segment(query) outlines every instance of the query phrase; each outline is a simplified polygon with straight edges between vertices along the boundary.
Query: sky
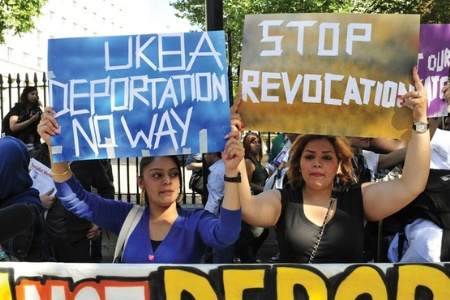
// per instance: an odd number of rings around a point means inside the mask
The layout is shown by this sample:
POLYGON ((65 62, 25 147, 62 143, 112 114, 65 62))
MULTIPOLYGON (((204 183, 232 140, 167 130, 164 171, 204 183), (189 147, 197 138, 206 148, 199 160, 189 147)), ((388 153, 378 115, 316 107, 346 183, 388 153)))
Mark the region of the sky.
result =
POLYGON ((136 5, 137 13, 141 14, 141 17, 147 20, 147 15, 149 19, 148 27, 142 29, 142 22, 140 27, 136 29, 140 31, 135 33, 160 33, 183 32, 187 32, 192 29, 187 20, 181 19, 176 17, 175 14, 178 11, 169 5, 170 0, 140 0, 144 5, 136 5))

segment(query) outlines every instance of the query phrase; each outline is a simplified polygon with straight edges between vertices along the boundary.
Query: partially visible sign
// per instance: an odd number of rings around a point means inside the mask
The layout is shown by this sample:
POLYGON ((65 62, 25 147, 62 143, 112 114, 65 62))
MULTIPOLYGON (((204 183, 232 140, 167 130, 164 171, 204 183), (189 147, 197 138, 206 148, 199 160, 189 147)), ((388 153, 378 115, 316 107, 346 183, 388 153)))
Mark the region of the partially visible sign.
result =
POLYGON ((448 116, 448 105, 443 99, 442 88, 448 82, 450 74, 450 24, 420 24, 420 39, 419 62, 419 74, 428 93, 429 104, 428 109, 428 117, 448 116))
POLYGON ((225 144, 223 137, 230 131, 229 98, 224 32, 220 31, 206 32, 158 34, 80 38, 50 39, 48 57, 50 103, 57 113, 57 119, 61 127, 61 134, 52 138, 53 161, 68 161, 89 159, 152 156, 222 151, 225 144))
POLYGON ((409 138, 411 133, 412 115, 410 109, 402 106, 397 96, 414 89, 411 79, 411 70, 417 63, 419 44, 419 15, 359 14, 306 14, 271 14, 247 15, 245 20, 240 80, 240 89, 244 100, 240 108, 240 113, 249 130, 301 133, 325 134, 366 137, 409 138))

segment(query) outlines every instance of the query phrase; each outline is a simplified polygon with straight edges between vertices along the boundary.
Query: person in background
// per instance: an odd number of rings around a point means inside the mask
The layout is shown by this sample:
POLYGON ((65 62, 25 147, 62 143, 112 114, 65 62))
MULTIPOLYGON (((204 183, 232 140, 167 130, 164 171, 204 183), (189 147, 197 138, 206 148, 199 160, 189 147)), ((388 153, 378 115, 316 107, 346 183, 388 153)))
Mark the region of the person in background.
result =
POLYGON ((224 184, 223 177, 225 174, 225 167, 219 151, 214 153, 208 153, 204 154, 205 160, 208 166, 209 172, 207 182, 208 198, 205 207, 205 209, 213 213, 218 216, 220 207, 223 199, 224 193, 224 184))
POLYGON ((191 154, 187 157, 185 165, 186 169, 192 171, 191 177, 189 181, 189 187, 192 191, 201 195, 202 199, 202 203, 205 204, 207 197, 205 194, 204 187, 205 186, 204 181, 206 174, 203 174, 203 159, 201 153, 197 153, 195 154, 191 154))
POLYGON ((33 223, 33 211, 27 204, 23 203, 19 203, 17 204, 13 204, 1 209, 0 210, 0 261, 15 261, 15 257, 10 257, 3 249, 1 245, 3 241, 7 240, 24 231, 28 229, 33 223))
MULTIPOLYGON (((447 217, 434 217, 441 213, 448 214, 448 207, 447 203, 449 186, 448 181, 444 179, 450 175, 450 161, 449 156, 450 150, 449 135, 446 131, 450 130, 449 118, 447 115, 442 126, 443 130, 439 129, 439 118, 430 118, 431 149, 430 168, 430 173, 427 185, 426 190, 422 193, 411 203, 399 212, 389 218, 394 220, 396 225, 400 224, 397 229, 387 251, 387 257, 389 262, 418 263, 423 263, 447 261, 450 254, 448 250, 449 228, 445 228, 445 223, 440 224, 438 221, 447 217), (437 207, 432 209, 433 204, 437 207)), ((443 87, 442 94, 447 106, 450 102, 450 85, 448 84, 443 87)))
MULTIPOLYGON (((225 167, 225 191, 219 217, 203 209, 187 210, 178 205, 177 200, 182 189, 181 170, 180 164, 177 156, 143 157, 140 161, 139 173, 137 181, 142 193, 141 202, 146 207, 134 230, 129 234, 122 258, 122 263, 199 263, 207 247, 215 248, 228 246, 234 243, 238 237, 240 230, 241 214, 238 191, 240 178, 238 168, 241 164, 243 168, 244 147, 240 141, 241 135, 233 120, 232 125, 232 131, 225 136, 226 142, 222 156, 225 167)), ((82 188, 70 169, 67 162, 52 163, 51 169, 57 190, 57 197, 63 202, 64 206, 78 216, 85 218, 107 230, 118 235, 128 214, 133 207, 133 203, 110 200, 88 192, 82 188)), ((44 141, 50 146, 50 136, 61 133, 52 108, 45 108, 44 116, 38 127, 38 131, 44 141)))
POLYGON ((445 118, 443 126, 443 130, 445 130, 449 131, 450 129, 450 112, 449 115, 445 118))
POLYGON ((262 147, 261 138, 259 134, 252 132, 248 132, 245 136, 243 142, 245 150, 245 163, 249 182, 252 193, 256 195, 262 192, 264 188, 264 185, 268 177, 268 173, 264 166, 261 163, 263 154, 262 151, 262 147))
MULTIPOLYGON (((427 94, 417 73, 417 66, 412 72, 416 90, 399 97, 405 109, 411 110, 415 128, 408 146, 402 177, 398 179, 384 182, 366 182, 362 184, 354 184, 352 161, 353 153, 347 139, 343 137, 305 134, 297 138, 291 147, 288 167, 289 189, 269 190, 253 196, 246 180, 238 187, 244 221, 254 226, 267 227, 275 226, 280 253, 280 263, 363 263, 364 227, 367 221, 377 221, 395 213, 405 206, 424 190, 428 175, 430 155, 430 136, 427 127, 427 94)), ((232 114, 235 122, 240 121, 239 113, 232 114)), ((246 168, 239 168, 242 174, 246 173, 246 168)))
MULTIPOLYGON (((245 136, 243 140, 245 151, 245 163, 247 178, 250 185, 250 190, 252 194, 256 195, 262 192, 264 188, 264 185, 268 177, 268 172, 261 163, 262 155, 261 138, 259 134, 252 132, 248 132, 245 136)), ((240 261, 242 263, 257 263, 256 254, 269 234, 269 229, 267 228, 252 226, 243 221, 242 224, 242 229, 235 248, 236 256, 240 261)))
POLYGON ((15 257, 18 261, 36 262, 51 261, 45 230, 44 210, 41 204, 38 190, 32 188, 33 181, 29 173, 30 156, 26 146, 21 140, 10 136, 0 137, 0 208, 6 208, 16 204, 26 204, 32 212, 33 220, 32 224, 27 229, 16 235, 2 242, 2 248, 9 257, 15 257))
POLYGON ((368 149, 365 149, 376 153, 383 154, 387 154, 392 152, 406 147, 407 145, 407 140, 403 140, 384 138, 371 138, 370 145, 368 149))
MULTIPOLYGON (((205 209, 219 216, 225 190, 224 182, 225 168, 220 151, 215 153, 207 153, 204 155, 205 161, 209 167, 209 172, 207 180, 207 184, 208 198, 205 207, 205 209)), ((212 249, 212 262, 218 264, 233 263, 235 256, 235 246, 234 244, 224 248, 216 248, 212 249)))
POLYGON ((40 138, 37 132, 37 126, 42 113, 41 105, 38 95, 37 87, 26 86, 22 92, 19 100, 6 116, 10 131, 12 136, 16 137, 24 142, 29 152, 35 151, 39 149, 41 143, 40 138))
MULTIPOLYGON (((43 207, 47 210, 46 223, 47 236, 50 241, 55 259, 59 262, 98 263, 102 262, 101 247, 101 229, 95 224, 77 216, 66 209, 58 198, 52 195, 54 190, 49 190, 49 192, 40 196, 43 207)), ((70 164, 72 171, 85 190, 90 191, 95 188, 96 193, 105 198, 114 199, 115 190, 101 160, 86 160, 82 161, 75 161, 70 164)), ((51 162, 48 147, 44 142, 39 150, 32 154, 33 158, 50 168, 51 162)))
MULTIPOLYGON (((84 160, 80 161, 75 161, 71 164, 71 168, 74 174, 85 190, 95 193, 107 199, 114 199, 115 195, 115 188, 113 182, 112 168, 109 160, 84 160)), ((95 263, 101 263, 103 258, 102 251, 102 247, 103 231, 95 224, 91 223, 88 232, 87 237, 90 243, 90 262, 95 263)))
MULTIPOLYGON (((380 154, 369 150, 372 139, 363 137, 348 137, 350 145, 354 154, 352 158, 353 174, 355 182, 360 183, 377 181, 377 178, 384 175, 393 168, 403 164, 406 154, 407 147, 401 148, 385 154, 380 154)), ((382 253, 382 243, 380 230, 382 223, 378 222, 367 222, 365 229, 364 258, 365 262, 381 261, 382 253)), ((377 141, 382 141, 382 138, 378 138, 377 141)), ((390 142, 390 139, 385 139, 389 142, 390 142)))
MULTIPOLYGON (((270 150, 268 154, 268 159, 266 165, 267 170, 268 168, 269 174, 272 174, 275 170, 276 169, 273 163, 275 159, 280 153, 282 151, 285 144, 288 140, 287 135, 284 133, 279 133, 273 140, 271 146, 270 145, 270 150)), ((268 144, 270 141, 269 139, 268 144)))

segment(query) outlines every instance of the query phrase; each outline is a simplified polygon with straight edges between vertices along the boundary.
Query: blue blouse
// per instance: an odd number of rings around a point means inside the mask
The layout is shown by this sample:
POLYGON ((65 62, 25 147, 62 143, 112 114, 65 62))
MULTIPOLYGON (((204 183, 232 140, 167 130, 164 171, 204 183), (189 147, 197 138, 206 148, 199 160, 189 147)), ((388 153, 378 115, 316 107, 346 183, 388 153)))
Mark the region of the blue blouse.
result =
MULTIPOLYGON (((231 245, 238 239, 241 227, 241 210, 230 211, 222 208, 219 217, 203 209, 186 210, 181 208, 178 216, 166 237, 158 247, 156 251, 153 251, 150 238, 149 225, 150 211, 147 205, 139 222, 129 238, 123 254, 123 263, 169 263, 184 264, 199 263, 207 247, 218 248, 224 248, 231 245)), ((133 204, 131 203, 105 199, 97 195, 85 191, 73 175, 68 181, 60 183, 55 182, 57 190, 57 196, 62 202, 66 208, 81 218, 85 218, 101 227, 118 235, 123 224, 133 204)))

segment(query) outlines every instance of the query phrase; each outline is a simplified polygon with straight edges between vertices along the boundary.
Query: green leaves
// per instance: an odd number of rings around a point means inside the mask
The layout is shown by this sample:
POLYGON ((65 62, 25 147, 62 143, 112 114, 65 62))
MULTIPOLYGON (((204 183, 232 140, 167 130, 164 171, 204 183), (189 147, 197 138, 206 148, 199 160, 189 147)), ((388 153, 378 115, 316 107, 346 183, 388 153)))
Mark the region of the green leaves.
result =
POLYGON ((34 18, 40 16, 42 7, 46 4, 48 0, 0 0, 0 43, 5 44, 5 35, 9 33, 20 36, 21 34, 30 32, 31 30, 35 28, 34 23, 34 18))
MULTIPOLYGON (((230 58, 233 71, 233 80, 237 82, 237 76, 236 72, 240 63, 241 45, 245 15, 250 14, 283 13, 378 13, 421 14, 421 23, 450 23, 450 10, 448 6, 448 0, 332 0, 223 0, 224 29, 226 33, 231 39, 232 56, 230 58)), ((175 0, 169 4, 179 11, 177 16, 190 21, 190 24, 204 30, 206 29, 205 2, 210 0, 175 0)))

